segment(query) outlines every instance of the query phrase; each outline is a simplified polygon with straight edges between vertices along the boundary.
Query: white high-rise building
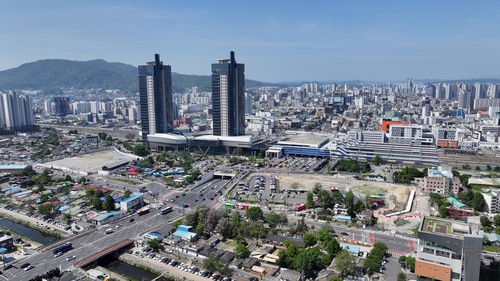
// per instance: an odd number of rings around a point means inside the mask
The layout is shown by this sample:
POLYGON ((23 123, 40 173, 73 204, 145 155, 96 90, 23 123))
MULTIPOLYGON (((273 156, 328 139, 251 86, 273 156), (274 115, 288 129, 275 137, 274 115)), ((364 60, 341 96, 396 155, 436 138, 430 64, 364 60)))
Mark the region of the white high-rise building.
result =
POLYGON ((90 102, 91 112, 94 113, 99 113, 100 109, 100 102, 98 101, 92 101, 90 102))
POLYGON ((485 84, 481 83, 475 83, 475 98, 486 98, 487 96, 487 89, 485 84))
POLYGON ((252 115, 253 111, 253 103, 254 99, 252 94, 245 92, 245 114, 247 114, 252 115))
POLYGON ((499 84, 492 84, 490 88, 490 98, 500 98, 500 89, 499 84))
POLYGON ((34 123, 33 102, 31 97, 26 95, 26 96, 19 95, 17 92, 10 91, 5 93, 0 93, 0 129, 15 130, 19 130, 26 129, 32 127, 34 123))

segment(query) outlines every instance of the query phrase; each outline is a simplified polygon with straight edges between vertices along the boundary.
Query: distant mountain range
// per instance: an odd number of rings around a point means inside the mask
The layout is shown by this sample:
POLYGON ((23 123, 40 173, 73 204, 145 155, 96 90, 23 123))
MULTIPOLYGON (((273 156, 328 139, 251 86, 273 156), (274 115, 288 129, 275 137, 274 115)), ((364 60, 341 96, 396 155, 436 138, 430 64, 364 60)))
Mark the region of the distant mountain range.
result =
MULTIPOLYGON (((100 88, 107 89, 119 89, 125 91, 138 92, 138 74, 137 67, 122 63, 113 62, 111 63, 101 59, 86 61, 75 61, 59 59, 48 59, 24 64, 16 68, 0 71, 0 90, 46 90, 51 91, 62 87, 82 89, 100 88)), ((211 91, 211 76, 207 75, 191 75, 179 74, 174 72, 172 75, 173 91, 183 93, 186 88, 197 86, 199 91, 211 91)), ((255 81, 246 79, 246 88, 256 87, 274 84, 255 81)))
MULTIPOLYGON (((138 91, 138 74, 137 67, 123 63, 111 62, 111 63, 101 59, 86 61, 75 61, 59 59, 48 59, 24 64, 16 68, 0 71, 0 90, 44 90, 53 92, 61 87, 83 89, 99 88, 106 89, 118 89, 134 93, 138 91)), ((211 75, 191 75, 174 73, 172 73, 173 92, 184 93, 187 89, 197 86, 199 92, 207 91, 211 91, 211 75)), ((485 83, 500 83, 500 79, 490 78, 478 78, 476 79, 457 79, 453 80, 433 79, 415 79, 415 82, 432 83, 451 83, 455 82, 472 83, 478 82, 485 83)), ((306 82, 267 83, 246 79, 246 88, 266 86, 300 86, 306 82)), ((324 83, 338 82, 338 84, 349 83, 352 85, 358 85, 366 82, 358 80, 344 81, 331 80, 319 82, 324 83)))

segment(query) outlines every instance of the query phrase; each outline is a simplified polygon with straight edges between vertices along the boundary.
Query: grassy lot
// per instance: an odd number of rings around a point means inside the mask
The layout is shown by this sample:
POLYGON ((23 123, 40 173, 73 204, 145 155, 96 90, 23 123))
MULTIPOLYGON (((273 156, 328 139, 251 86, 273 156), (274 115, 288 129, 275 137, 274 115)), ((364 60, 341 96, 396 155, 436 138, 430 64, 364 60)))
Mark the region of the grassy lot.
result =
POLYGON ((359 186, 352 187, 352 191, 357 192, 364 194, 371 195, 385 194, 388 192, 384 190, 384 189, 372 186, 371 186, 368 184, 363 184, 359 186))
POLYGON ((481 192, 483 188, 490 189, 493 187, 489 185, 475 184, 471 184, 472 188, 475 192, 481 192))
POLYGON ((128 183, 126 184, 140 185, 143 183, 141 182, 132 180, 124 179, 116 178, 112 178, 112 180, 123 182, 128 183))
POLYGON ((224 250, 234 252, 234 248, 235 248, 237 243, 233 240, 227 240, 226 242, 220 243, 215 247, 222 250, 224 250))
POLYGON ((500 254, 500 247, 492 245, 483 245, 482 248, 483 251, 495 252, 499 252, 500 254))

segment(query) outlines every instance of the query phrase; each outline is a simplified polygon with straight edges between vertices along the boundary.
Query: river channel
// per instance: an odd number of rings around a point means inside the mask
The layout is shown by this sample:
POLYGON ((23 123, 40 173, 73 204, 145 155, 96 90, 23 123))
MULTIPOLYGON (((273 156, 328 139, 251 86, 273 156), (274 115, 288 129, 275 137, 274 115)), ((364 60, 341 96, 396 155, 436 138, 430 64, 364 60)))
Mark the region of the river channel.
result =
MULTIPOLYGON (((98 265, 103 267, 113 272, 111 274, 111 278, 116 273, 120 274, 122 277, 126 277, 130 278, 134 280, 143 281, 149 281, 154 279, 158 277, 158 275, 152 273, 144 270, 138 267, 134 266, 112 257, 107 257, 103 258, 98 261, 98 265)), ((173 280, 162 277, 155 280, 162 281, 171 281, 173 280)), ((105 273, 109 275, 109 272, 105 272, 105 273)))
POLYGON ((49 234, 41 232, 35 229, 30 228, 12 221, 7 219, 0 218, 0 229, 9 230, 15 233, 12 233, 13 237, 17 234, 44 245, 50 244, 59 239, 49 234))

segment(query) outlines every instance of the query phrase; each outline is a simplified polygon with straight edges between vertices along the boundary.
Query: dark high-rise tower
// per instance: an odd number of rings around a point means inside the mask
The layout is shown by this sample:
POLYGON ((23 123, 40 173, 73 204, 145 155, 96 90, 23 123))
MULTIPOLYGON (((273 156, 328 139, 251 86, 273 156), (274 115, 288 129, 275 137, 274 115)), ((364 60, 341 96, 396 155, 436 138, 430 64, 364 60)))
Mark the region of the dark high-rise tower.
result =
POLYGON ((217 60, 217 63, 212 64, 212 93, 213 115, 213 135, 224 136, 236 136, 245 134, 245 94, 244 96, 245 85, 244 64, 236 63, 234 51, 230 51, 230 59, 217 60))
POLYGON ((142 131, 142 140, 144 145, 149 148, 147 138, 148 134, 163 133, 167 133, 173 130, 173 113, 172 92, 171 65, 164 65, 160 58, 160 54, 155 54, 155 61, 145 63, 147 64, 138 66, 139 81, 140 103, 142 131))

